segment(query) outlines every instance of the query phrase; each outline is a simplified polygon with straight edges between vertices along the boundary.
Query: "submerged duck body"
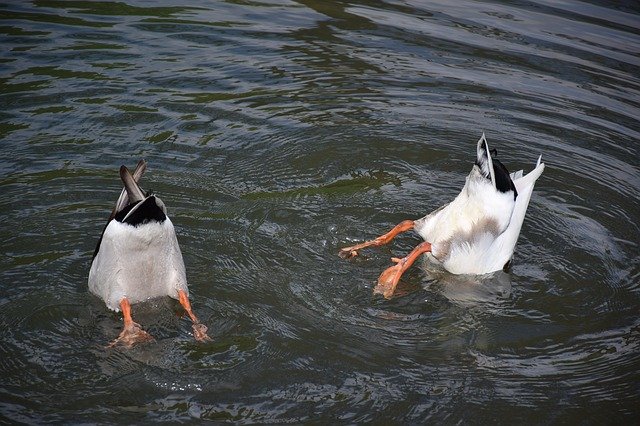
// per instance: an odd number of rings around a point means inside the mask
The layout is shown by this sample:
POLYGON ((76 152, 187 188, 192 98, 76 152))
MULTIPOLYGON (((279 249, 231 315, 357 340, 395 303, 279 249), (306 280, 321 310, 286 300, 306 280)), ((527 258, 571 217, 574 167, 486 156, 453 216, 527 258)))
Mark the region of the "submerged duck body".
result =
POLYGON ((430 242, 432 247, 430 258, 440 264, 448 271, 454 274, 484 274, 503 269, 512 258, 535 182, 545 169, 539 158, 535 169, 524 177, 522 171, 510 174, 502 163, 493 157, 483 134, 478 144, 477 160, 468 176, 461 192, 452 202, 416 221, 414 227, 416 232, 426 241, 430 242), (492 169, 488 168, 488 164, 493 164, 492 169))
POLYGON ((382 272, 375 290, 388 297, 392 295, 403 272, 423 253, 428 253, 429 259, 453 274, 485 274, 505 268, 512 257, 535 183, 545 168, 539 157, 535 168, 525 176, 522 171, 511 173, 496 157, 498 152, 489 149, 484 133, 477 144, 477 158, 460 193, 454 200, 420 219, 404 221, 385 235, 364 243, 342 249, 340 255, 346 258, 354 256, 363 248, 385 244, 392 240, 399 233, 413 229, 426 241, 419 245, 407 257, 400 259, 391 259, 397 264, 382 272))
POLYGON ((156 197, 152 195, 122 211, 110 222, 105 229, 89 274, 89 288, 91 292, 102 298, 111 310, 120 311, 119 302, 126 297, 132 305, 156 297, 167 296, 177 299, 180 289, 188 294, 185 266, 172 222, 167 215, 163 203, 156 197))
POLYGON ((120 169, 120 174, 124 187, 100 238, 95 250, 89 274, 88 283, 89 290, 103 300, 108 308, 117 312, 122 310, 124 317, 124 331, 111 345, 122 343, 127 346, 152 339, 131 317, 131 305, 153 298, 167 296, 179 300, 193 322, 194 336, 201 341, 210 340, 206 333, 207 329, 192 312, 188 297, 188 291, 185 267, 173 224, 167 214, 167 210, 161 199, 155 195, 145 194, 137 183, 146 169, 146 162, 141 159, 132 175, 124 165, 120 169))

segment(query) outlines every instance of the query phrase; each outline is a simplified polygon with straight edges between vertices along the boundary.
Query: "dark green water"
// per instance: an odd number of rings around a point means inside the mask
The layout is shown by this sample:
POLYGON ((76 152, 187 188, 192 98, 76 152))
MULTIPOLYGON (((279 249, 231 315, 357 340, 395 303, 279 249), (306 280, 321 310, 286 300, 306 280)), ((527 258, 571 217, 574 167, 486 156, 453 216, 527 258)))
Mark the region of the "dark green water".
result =
POLYGON ((615 5, 572 1, 473 2, 244 1, 171 3, 127 2, 42 1, 0 4, 0 423, 138 423, 203 419, 249 423, 429 423, 634 424, 640 416, 640 9, 637 2, 615 5), (437 275, 417 266, 404 277, 399 296, 388 301, 371 295, 375 281, 391 257, 404 254, 420 241, 413 233, 350 262, 337 258, 338 248, 382 233, 402 220, 420 217, 456 196, 474 160, 475 143, 483 130, 509 169, 531 169, 540 153, 547 166, 534 191, 510 272, 480 278, 437 275), (122 319, 86 290, 92 251, 119 191, 118 166, 133 166, 140 157, 150 162, 142 184, 163 197, 175 225, 185 260, 194 309, 210 331, 213 343, 196 344, 176 302, 162 299, 134 306, 134 316, 157 340, 128 350, 103 348, 119 332, 122 319))

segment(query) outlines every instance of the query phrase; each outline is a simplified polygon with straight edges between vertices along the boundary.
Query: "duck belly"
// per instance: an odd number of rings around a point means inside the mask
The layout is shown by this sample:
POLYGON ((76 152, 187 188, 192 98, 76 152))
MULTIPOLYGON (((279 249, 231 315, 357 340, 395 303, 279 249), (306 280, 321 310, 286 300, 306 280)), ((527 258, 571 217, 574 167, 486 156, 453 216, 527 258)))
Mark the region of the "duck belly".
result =
POLYGON ((172 223, 168 217, 163 222, 151 222, 136 226, 112 220, 104 231, 98 253, 93 260, 89 275, 88 285, 90 291, 104 300, 108 308, 119 312, 119 302, 126 297, 131 304, 157 297, 166 296, 177 298, 179 289, 188 293, 184 263, 172 223))

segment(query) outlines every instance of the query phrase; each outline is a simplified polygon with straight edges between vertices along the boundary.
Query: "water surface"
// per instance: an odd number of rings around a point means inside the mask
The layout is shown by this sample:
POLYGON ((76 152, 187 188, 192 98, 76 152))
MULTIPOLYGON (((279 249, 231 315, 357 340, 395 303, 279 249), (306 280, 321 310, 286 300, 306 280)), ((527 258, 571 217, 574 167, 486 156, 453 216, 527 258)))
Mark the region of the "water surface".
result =
POLYGON ((196 419, 250 423, 304 422, 479 423, 490 421, 536 423, 634 423, 640 414, 640 227, 640 72, 640 9, 637 5, 571 1, 475 2, 370 1, 190 2, 185 5, 127 0, 123 2, 48 1, 14 2, 0 6, 0 243, 0 420, 33 423, 186 421, 196 419), (372 295, 372 288, 391 257, 405 254, 420 240, 411 232, 350 262, 337 258, 338 248, 381 234, 402 220, 418 218, 455 197, 474 161, 475 143, 483 130, 509 170, 532 169, 540 153, 547 167, 535 188, 510 271, 483 277, 458 277, 416 266, 403 279, 397 297, 388 301, 372 295), (176 301, 160 299, 134 307, 134 316, 157 340, 130 350, 104 348, 120 331, 121 318, 88 292, 86 284, 93 248, 120 189, 117 169, 122 164, 133 166, 142 157, 150 164, 142 184, 165 200, 183 251, 195 311, 210 330, 213 342, 197 345, 176 301))

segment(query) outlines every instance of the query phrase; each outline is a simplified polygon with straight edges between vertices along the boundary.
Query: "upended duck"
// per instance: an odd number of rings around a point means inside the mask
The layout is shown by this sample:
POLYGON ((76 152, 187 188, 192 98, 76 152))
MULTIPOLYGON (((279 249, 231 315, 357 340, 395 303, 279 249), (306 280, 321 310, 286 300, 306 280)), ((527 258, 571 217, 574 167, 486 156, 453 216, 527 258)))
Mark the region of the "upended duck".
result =
POLYGON ((192 321, 195 340, 201 341, 211 340, 207 334, 207 327, 198 320, 190 306, 184 262, 178 243, 173 225, 167 214, 166 207, 159 197, 144 192, 137 183, 146 169, 146 162, 142 159, 137 165, 133 174, 123 165, 120 169, 120 177, 124 186, 99 240, 93 256, 88 282, 89 290, 103 300, 109 309, 123 312, 124 327, 119 336, 109 346, 121 345, 128 346, 154 339, 133 320, 131 314, 131 305, 156 297, 168 296, 178 300, 192 321))
POLYGON ((339 255, 344 258, 355 257, 362 248, 387 244, 398 234, 413 229, 425 240, 404 258, 392 258, 394 265, 383 271, 374 290, 387 298, 392 296, 402 275, 422 254, 426 253, 430 260, 453 274, 485 274, 507 268, 512 257, 534 186, 544 169, 540 156, 534 169, 524 176, 522 170, 510 174, 507 169, 497 158, 497 150, 490 150, 484 134, 477 143, 477 158, 461 192, 454 200, 420 219, 403 221, 387 233, 373 240, 341 249, 339 255))

